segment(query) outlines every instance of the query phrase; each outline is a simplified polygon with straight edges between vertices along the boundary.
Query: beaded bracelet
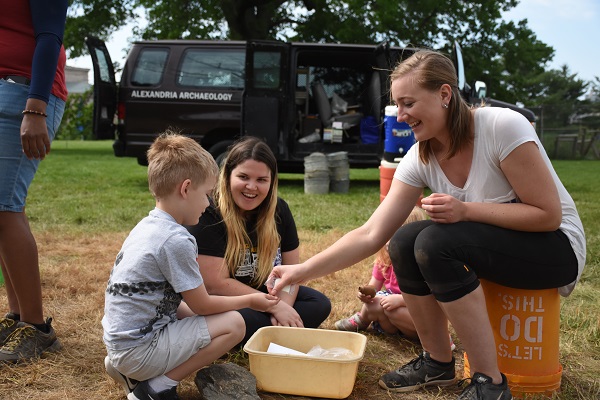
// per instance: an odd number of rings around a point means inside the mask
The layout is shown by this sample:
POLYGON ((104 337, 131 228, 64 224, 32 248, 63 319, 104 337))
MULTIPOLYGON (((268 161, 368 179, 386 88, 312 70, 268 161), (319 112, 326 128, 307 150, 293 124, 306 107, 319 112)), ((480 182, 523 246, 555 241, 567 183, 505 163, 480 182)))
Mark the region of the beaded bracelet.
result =
POLYGON ((26 109, 22 111, 22 114, 32 114, 39 115, 45 117, 49 116, 46 113, 34 110, 33 110, 26 109))

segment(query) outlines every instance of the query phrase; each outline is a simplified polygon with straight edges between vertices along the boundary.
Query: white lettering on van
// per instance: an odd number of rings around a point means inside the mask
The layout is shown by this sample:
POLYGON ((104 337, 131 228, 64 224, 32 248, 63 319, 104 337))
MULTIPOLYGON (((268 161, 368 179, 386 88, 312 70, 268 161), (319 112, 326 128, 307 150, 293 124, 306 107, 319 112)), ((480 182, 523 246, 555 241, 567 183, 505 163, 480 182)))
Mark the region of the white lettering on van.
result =
POLYGON ((182 92, 169 91, 151 90, 133 90, 131 93, 131 98, 140 98, 163 99, 197 100, 232 101, 233 94, 231 93, 198 92, 192 92, 188 91, 182 92))
POLYGON ((206 100, 227 101, 231 101, 233 94, 231 93, 225 93, 203 92, 179 92, 179 99, 192 100, 206 100))
POLYGON ((131 94, 131 98, 146 98, 169 99, 178 99, 177 92, 173 91, 169 91, 147 90, 133 90, 131 94))

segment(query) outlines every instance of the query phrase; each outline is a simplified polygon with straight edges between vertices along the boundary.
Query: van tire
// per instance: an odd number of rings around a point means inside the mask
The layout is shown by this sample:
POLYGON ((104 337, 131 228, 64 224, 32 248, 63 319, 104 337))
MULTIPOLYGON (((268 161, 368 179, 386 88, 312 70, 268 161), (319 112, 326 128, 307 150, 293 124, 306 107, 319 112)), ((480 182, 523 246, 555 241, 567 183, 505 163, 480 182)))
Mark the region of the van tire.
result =
POLYGON ((227 155, 229 146, 233 144, 234 140, 226 140, 218 143, 214 145, 208 150, 215 160, 217 164, 220 168, 222 162, 227 155))
POLYGON ((144 154, 143 156, 139 156, 137 157, 137 161, 140 166, 148 166, 148 160, 146 156, 144 154))

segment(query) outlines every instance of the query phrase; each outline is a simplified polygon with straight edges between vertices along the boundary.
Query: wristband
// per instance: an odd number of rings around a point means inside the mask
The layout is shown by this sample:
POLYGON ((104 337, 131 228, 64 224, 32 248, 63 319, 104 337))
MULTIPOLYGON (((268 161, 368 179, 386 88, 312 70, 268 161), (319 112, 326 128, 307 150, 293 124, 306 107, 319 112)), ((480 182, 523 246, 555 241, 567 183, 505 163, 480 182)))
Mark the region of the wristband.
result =
POLYGON ((49 116, 46 113, 34 110, 33 110, 26 109, 22 111, 22 114, 32 114, 39 115, 45 117, 49 116))

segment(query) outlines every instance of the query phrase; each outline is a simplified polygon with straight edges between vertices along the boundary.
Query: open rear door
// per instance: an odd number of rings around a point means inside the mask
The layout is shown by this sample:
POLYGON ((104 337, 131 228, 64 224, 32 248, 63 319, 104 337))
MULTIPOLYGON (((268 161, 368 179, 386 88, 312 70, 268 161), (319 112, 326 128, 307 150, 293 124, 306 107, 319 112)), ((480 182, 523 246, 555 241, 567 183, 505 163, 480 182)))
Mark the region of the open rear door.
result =
POLYGON ((289 118, 287 108, 289 93, 289 61, 290 45, 282 42, 266 41, 249 41, 247 45, 245 71, 245 90, 243 95, 242 112, 242 134, 264 138, 272 150, 278 158, 287 154, 286 135, 284 131, 291 125, 287 123, 289 118))
POLYGON ((465 98, 467 98, 470 102, 470 88, 466 81, 466 76, 464 63, 461 46, 455 40, 453 48, 453 59, 457 73, 458 77, 458 88, 465 98))
POLYGON ((93 61, 94 77, 94 92, 93 99, 94 103, 93 126, 93 137, 96 139, 114 139, 115 135, 115 128, 113 121, 117 103, 117 87, 113 65, 109 54, 104 42, 96 37, 87 37, 85 41, 93 61))
POLYGON ((371 78, 371 82, 369 88, 371 92, 369 97, 373 99, 373 103, 372 107, 376 109, 371 112, 372 115, 376 117, 376 123, 381 124, 385 106, 389 104, 389 99, 383 98, 384 94, 388 94, 390 91, 390 71, 392 71, 394 67, 392 63, 390 52, 389 42, 385 41, 376 46, 374 55, 375 63, 375 69, 371 78), (378 114, 373 114, 375 112, 378 114))

